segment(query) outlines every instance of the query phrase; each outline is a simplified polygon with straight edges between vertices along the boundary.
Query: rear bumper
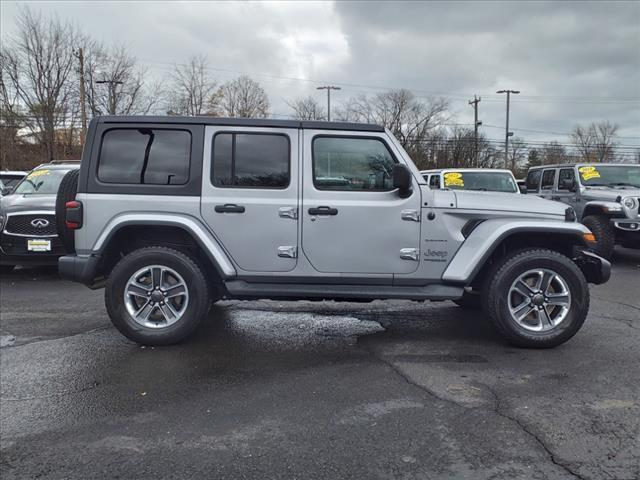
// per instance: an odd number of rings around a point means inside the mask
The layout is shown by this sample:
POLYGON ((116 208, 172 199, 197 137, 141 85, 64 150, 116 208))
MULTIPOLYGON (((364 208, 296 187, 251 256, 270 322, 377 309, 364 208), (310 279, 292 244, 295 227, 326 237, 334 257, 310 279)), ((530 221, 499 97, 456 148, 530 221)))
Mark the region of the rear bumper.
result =
POLYGON ((611 274, 611 263, 605 259, 589 251, 580 251, 574 260, 585 276, 585 277, 589 283, 598 284, 606 283, 609 279, 611 274))
POLYGON ((62 279, 81 283, 90 287, 95 287, 99 286, 97 281, 98 267, 100 260, 100 256, 88 256, 66 255, 58 258, 58 268, 59 274, 62 279))

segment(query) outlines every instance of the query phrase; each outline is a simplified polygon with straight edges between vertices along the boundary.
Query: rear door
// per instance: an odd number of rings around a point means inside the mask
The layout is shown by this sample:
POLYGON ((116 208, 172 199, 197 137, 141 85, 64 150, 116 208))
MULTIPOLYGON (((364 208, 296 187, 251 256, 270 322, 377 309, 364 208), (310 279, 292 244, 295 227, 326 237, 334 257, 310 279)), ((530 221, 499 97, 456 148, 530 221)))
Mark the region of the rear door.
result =
POLYGON ((540 187, 540 196, 546 199, 551 200, 554 194, 554 190, 556 183, 556 174, 557 170, 553 168, 543 170, 540 187))
POLYGON ((577 195, 576 192, 576 181, 574 168, 560 168, 559 170, 556 189, 552 199, 565 203, 575 208, 577 195), (571 182, 574 186, 573 188, 569 188, 564 182, 571 182))
POLYGON ((284 272, 293 270, 297 262, 298 238, 297 233, 298 211, 298 129, 291 129, 219 127, 210 126, 206 128, 201 208, 201 215, 241 271, 250 272, 284 272))

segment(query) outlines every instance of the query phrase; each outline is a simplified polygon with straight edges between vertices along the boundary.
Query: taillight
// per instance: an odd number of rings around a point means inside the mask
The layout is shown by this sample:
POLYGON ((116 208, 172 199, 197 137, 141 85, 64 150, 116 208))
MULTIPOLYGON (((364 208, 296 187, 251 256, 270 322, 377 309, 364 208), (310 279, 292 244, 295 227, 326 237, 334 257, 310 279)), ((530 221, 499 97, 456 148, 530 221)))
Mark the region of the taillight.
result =
POLYGON ((82 203, 78 201, 74 200, 65 203, 65 223, 66 227, 73 230, 78 229, 82 227, 82 219, 83 215, 82 208, 82 203))

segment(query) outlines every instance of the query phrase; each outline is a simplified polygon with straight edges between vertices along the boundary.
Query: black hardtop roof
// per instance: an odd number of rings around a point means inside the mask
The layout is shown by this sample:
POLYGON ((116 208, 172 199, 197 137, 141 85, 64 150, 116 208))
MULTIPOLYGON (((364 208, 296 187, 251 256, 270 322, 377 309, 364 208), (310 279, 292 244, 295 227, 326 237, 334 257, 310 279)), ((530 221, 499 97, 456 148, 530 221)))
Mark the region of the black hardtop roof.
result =
POLYGON ((308 129, 342 130, 357 131, 384 132, 384 127, 372 124, 341 122, 265 119, 243 118, 223 118, 204 116, 99 116, 93 120, 102 123, 115 123, 119 124, 134 123, 181 124, 195 124, 244 127, 262 127, 308 129))

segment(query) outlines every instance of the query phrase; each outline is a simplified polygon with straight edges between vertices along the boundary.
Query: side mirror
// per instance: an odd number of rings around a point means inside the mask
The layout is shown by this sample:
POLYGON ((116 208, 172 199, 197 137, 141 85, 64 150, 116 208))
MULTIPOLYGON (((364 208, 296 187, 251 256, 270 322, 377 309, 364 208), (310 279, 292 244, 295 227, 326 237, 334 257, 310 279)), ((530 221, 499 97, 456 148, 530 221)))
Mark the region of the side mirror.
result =
POLYGON ((13 187, 9 186, 5 186, 7 187, 3 187, 0 192, 1 195, 4 196, 11 194, 13 191, 13 187))
POLYGON ((399 196, 402 198, 406 198, 410 196, 412 192, 411 184, 412 186, 411 174, 409 170, 405 165, 399 164, 395 164, 393 168, 392 173, 393 187, 398 189, 399 196))
POLYGON ((527 189, 526 185, 520 184, 519 183, 518 187, 521 194, 525 194, 527 193, 527 189))

